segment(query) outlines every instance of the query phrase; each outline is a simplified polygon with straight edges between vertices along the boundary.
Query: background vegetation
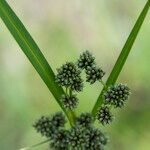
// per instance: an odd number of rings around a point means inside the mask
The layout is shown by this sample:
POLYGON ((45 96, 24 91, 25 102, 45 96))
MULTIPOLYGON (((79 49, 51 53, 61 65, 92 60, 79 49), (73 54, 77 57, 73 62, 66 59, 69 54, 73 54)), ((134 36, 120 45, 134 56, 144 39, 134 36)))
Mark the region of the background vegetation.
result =
MULTIPOLYGON (((14 1, 8 0, 9 3, 24 23, 38 44, 54 70, 67 60, 75 60, 83 50, 88 49, 96 56, 97 62, 107 73, 106 77, 108 76, 129 33, 135 21, 143 7, 146 1, 144 0, 128 0, 124 1, 116 0, 107 1, 103 0, 96 0, 92 1, 84 0, 56 0, 54 1, 50 0, 42 1, 38 0, 14 1)), ((31 65, 18 46, 16 42, 12 37, 0 19, 0 149, 5 150, 13 150, 40 142, 43 139, 36 133, 32 127, 32 122, 42 114, 48 114, 60 110, 60 108, 47 88, 31 65)), ((150 23, 150 13, 149 13, 140 32, 124 68, 119 78, 119 82, 127 82, 132 91, 132 95, 127 106, 116 114, 116 119, 110 127, 104 128, 110 136, 110 142, 106 150, 148 150, 150 146, 149 140, 150 138, 150 118, 149 120, 150 110, 149 92, 150 82, 149 78, 150 74, 149 66, 150 46, 149 40, 150 38, 150 31, 149 27, 150 23)), ((84 92, 79 94, 80 104, 77 112, 91 110, 101 90, 102 86, 98 83, 93 86, 86 86, 84 92)), ((41 146, 36 150, 47 149, 48 145, 41 146)))

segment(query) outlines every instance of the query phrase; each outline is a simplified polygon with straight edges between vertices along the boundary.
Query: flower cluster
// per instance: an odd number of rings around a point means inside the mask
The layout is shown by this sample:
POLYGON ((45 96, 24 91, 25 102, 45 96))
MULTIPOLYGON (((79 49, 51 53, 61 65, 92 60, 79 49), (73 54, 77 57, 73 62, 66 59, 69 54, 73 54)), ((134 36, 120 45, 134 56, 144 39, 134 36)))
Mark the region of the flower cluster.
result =
POLYGON ((52 114, 51 120, 52 124, 57 128, 61 127, 65 127, 64 126, 66 122, 66 120, 64 114, 62 112, 59 112, 55 113, 53 116, 52 114))
POLYGON ((104 124, 102 125, 110 124, 112 121, 112 115, 108 106, 101 106, 97 112, 97 116, 96 116, 100 123, 104 124))
POLYGON ((128 99, 130 94, 130 89, 126 86, 128 85, 122 84, 117 84, 110 86, 106 92, 105 91, 104 96, 105 104, 109 104, 112 105, 117 108, 118 107, 123 107, 125 103, 128 99))
POLYGON ((105 145, 107 144, 107 139, 105 135, 98 129, 96 128, 91 128, 93 127, 89 128, 88 133, 88 144, 86 145, 86 149, 91 150, 103 150, 105 145))
POLYGON ((79 92, 83 90, 83 81, 81 77, 81 72, 83 69, 86 74, 86 81, 93 85, 96 81, 100 81, 104 86, 103 95, 103 100, 100 107, 98 109, 95 117, 94 117, 89 113, 85 112, 74 118, 74 122, 72 126, 68 129, 65 128, 66 119, 62 112, 58 112, 50 117, 43 116, 35 122, 33 126, 39 134, 40 132, 42 136, 44 136, 50 139, 50 149, 57 150, 103 150, 108 141, 104 133, 93 125, 94 119, 96 118, 102 125, 106 125, 111 123, 113 119, 113 116, 111 112, 111 108, 122 108, 129 97, 130 93, 130 89, 124 84, 118 83, 120 84, 115 84, 110 86, 105 84, 102 79, 105 73, 101 68, 96 66, 95 57, 88 51, 84 51, 80 56, 76 64, 72 62, 67 62, 58 69, 57 68, 56 82, 65 89, 62 95, 61 94, 59 100, 66 112, 73 111, 77 108, 79 101, 75 92, 79 92))
POLYGON ((77 62, 78 67, 82 69, 87 69, 89 67, 95 66, 95 56, 94 58, 90 52, 86 50, 86 51, 81 54, 77 62))
POLYGON ((69 110, 73 110, 77 107, 78 101, 78 97, 77 99, 76 95, 69 95, 67 94, 65 95, 66 94, 62 95, 60 100, 66 109, 68 110, 71 109, 69 110))
POLYGON ((91 84, 95 83, 97 81, 101 80, 102 78, 105 74, 105 72, 100 68, 96 66, 95 58, 92 55, 89 51, 87 51, 83 52, 80 56, 80 57, 77 62, 79 68, 84 69, 85 69, 86 77, 86 81, 90 83, 91 84))
POLYGON ((67 62, 67 63, 63 65, 58 69, 57 70, 58 74, 56 76, 56 82, 61 86, 65 86, 63 87, 69 88, 74 91, 82 91, 83 87, 83 82, 81 78, 81 71, 77 68, 75 64, 71 62, 67 62))
POLYGON ((130 90, 126 84, 118 83, 113 85, 112 85, 108 87, 108 89, 104 92, 103 96, 104 98, 104 102, 103 106, 102 106, 98 109, 96 117, 99 121, 101 123, 104 125, 109 124, 111 121, 112 123, 112 113, 110 111, 111 106, 114 106, 114 108, 119 108, 117 107, 121 108, 123 107, 125 103, 128 99, 130 95, 130 90))
POLYGON ((95 67, 87 67, 86 72, 86 81, 90 83, 91 84, 95 83, 97 81, 101 80, 102 78, 105 74, 103 70, 94 66, 95 67))
POLYGON ((81 113, 79 117, 77 117, 76 121, 78 125, 80 125, 84 127, 90 126, 90 125, 92 122, 92 117, 90 113, 81 113))
POLYGON ((105 135, 97 128, 95 128, 92 124, 92 117, 90 113, 81 113, 79 117, 77 117, 76 122, 74 126, 67 130, 64 127, 64 122, 65 124, 64 117, 60 112, 55 114, 51 117, 42 117, 42 121, 41 122, 41 117, 35 124, 37 125, 34 125, 35 129, 43 135, 50 139, 50 148, 56 150, 103 150, 105 145, 107 144, 107 139, 105 135), (50 130, 54 131, 53 132, 53 134, 49 134, 51 133, 50 130))
POLYGON ((68 150, 68 146, 69 132, 68 131, 64 129, 61 129, 56 132, 55 133, 53 136, 53 137, 50 143, 50 148, 54 149, 55 150, 68 150))
POLYGON ((60 112, 55 113, 52 117, 43 116, 34 123, 33 126, 36 130, 37 132, 41 133, 42 136, 45 136, 49 138, 52 138, 55 133, 60 127, 64 127, 64 126, 66 122, 65 116, 60 112))

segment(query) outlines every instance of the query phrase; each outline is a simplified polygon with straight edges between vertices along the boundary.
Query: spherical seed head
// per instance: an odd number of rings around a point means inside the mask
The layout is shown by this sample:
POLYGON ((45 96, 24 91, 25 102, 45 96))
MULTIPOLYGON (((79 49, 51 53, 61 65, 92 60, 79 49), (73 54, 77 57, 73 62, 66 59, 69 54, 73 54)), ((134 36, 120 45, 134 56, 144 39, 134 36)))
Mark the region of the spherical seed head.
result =
POLYGON ((94 66, 92 67, 87 67, 86 72, 86 81, 90 83, 91 84, 95 83, 97 81, 101 80, 102 78, 105 74, 105 72, 101 69, 94 66))
POLYGON ((41 133, 42 136, 51 137, 52 137, 53 133, 54 135, 55 130, 56 130, 51 121, 49 117, 43 116, 41 118, 36 121, 33 125, 34 129, 35 128, 38 133, 41 133))
POLYGON ((91 125, 92 121, 92 117, 90 113, 81 113, 79 117, 77 117, 76 122, 77 124, 83 126, 83 127, 87 127, 91 125))
POLYGON ((98 122, 102 123, 102 125, 110 124, 111 123, 113 118, 108 106, 103 105, 103 106, 100 107, 96 115, 96 118, 100 121, 98 122))
POLYGON ((72 85, 69 87, 74 91, 79 92, 83 90, 83 81, 79 75, 78 77, 76 77, 73 81, 72 85))
POLYGON ((96 64, 95 63, 94 61, 95 59, 89 51, 87 51, 83 52, 80 56, 80 57, 77 62, 78 67, 82 69, 85 69, 90 66, 90 67, 96 64))
POLYGON ((66 130, 63 129, 59 130, 54 134, 51 142, 50 145, 51 148, 57 150, 69 150, 68 140, 69 136, 69 132, 66 130))
POLYGON ((86 144, 87 144, 88 140, 87 135, 86 137, 87 132, 86 128, 84 128, 80 126, 76 125, 77 126, 72 127, 69 134, 69 145, 71 149, 76 150, 80 150, 84 149, 86 144))
POLYGON ((76 108, 78 103, 78 97, 77 99, 76 95, 70 95, 72 96, 68 95, 62 95, 60 100, 62 101, 64 107, 68 110, 72 110, 76 108))
POLYGON ((115 108, 120 107, 120 108, 124 106, 125 103, 128 99, 130 94, 130 90, 127 86, 127 85, 119 83, 120 84, 117 84, 110 86, 106 92, 105 91, 104 96, 105 104, 109 104, 114 106, 115 108))
POLYGON ((62 112, 58 112, 54 114, 51 118, 51 122, 55 128, 64 127, 64 126, 66 122, 65 116, 64 116, 62 112))
POLYGON ((89 140, 87 144, 86 145, 86 149, 91 150, 103 150, 104 149, 104 145, 108 144, 107 143, 107 139, 105 135, 98 129, 93 127, 90 127, 88 131, 89 131, 87 135, 87 137, 89 140))
POLYGON ((73 90, 77 91, 81 91, 83 87, 83 82, 80 75, 81 73, 81 71, 77 68, 75 64, 71 62, 67 62, 67 63, 63 65, 58 69, 57 70, 58 74, 56 76, 56 82, 61 86, 63 86, 67 88, 68 87, 72 89, 73 90))

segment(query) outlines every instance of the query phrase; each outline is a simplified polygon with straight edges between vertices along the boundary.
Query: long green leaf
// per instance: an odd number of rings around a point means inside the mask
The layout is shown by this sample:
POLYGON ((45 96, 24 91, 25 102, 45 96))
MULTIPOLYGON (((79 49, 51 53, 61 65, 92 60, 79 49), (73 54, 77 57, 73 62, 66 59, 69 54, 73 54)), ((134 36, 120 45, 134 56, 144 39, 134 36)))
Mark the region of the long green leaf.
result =
MULTIPOLYGON (((106 83, 106 87, 115 83, 125 63, 131 49, 134 43, 137 36, 142 25, 148 11, 150 6, 150 0, 148 0, 138 19, 131 32, 121 52, 111 72, 106 83)), ((97 110, 102 104, 103 102, 103 93, 104 89, 103 89, 98 98, 93 108, 92 113, 93 117, 95 118, 97 110)))
POLYGON ((7 27, 19 45, 34 67, 49 89, 57 101, 58 103, 66 114, 71 123, 73 122, 74 115, 73 112, 66 112, 59 99, 60 99, 60 97, 63 93, 63 89, 56 84, 55 80, 55 76, 52 70, 44 56, 35 42, 31 36, 22 23, 11 8, 5 0, 0 0, 0 16, 7 27))

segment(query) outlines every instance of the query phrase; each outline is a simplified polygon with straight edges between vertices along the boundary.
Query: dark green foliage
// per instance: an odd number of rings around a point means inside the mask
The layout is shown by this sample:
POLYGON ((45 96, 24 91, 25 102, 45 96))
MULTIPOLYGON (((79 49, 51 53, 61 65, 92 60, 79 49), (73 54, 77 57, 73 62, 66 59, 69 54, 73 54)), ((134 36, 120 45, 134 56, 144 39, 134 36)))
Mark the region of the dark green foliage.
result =
POLYGON ((77 99, 76 95, 71 95, 65 94, 67 95, 62 95, 61 100, 64 106, 68 111, 69 109, 72 110, 76 108, 78 103, 78 97, 77 99))
POLYGON ((53 138, 50 144, 50 148, 54 149, 55 150, 69 150, 68 145, 69 136, 69 132, 67 130, 61 129, 62 130, 58 130, 53 136, 53 138))
POLYGON ((90 113, 81 113, 79 117, 77 117, 76 122, 77 124, 82 126, 85 127, 90 126, 92 122, 92 117, 90 113))
POLYGON ((94 66, 92 67, 87 67, 86 72, 86 81, 90 83, 91 84, 95 83, 96 81, 100 81, 105 74, 103 70, 94 66))
POLYGON ((83 83, 81 82, 83 82, 80 75, 81 73, 81 72, 75 65, 75 64, 71 62, 67 62, 67 63, 63 65, 58 69, 57 70, 58 74, 56 76, 56 81, 60 86, 64 86, 64 87, 68 88, 68 87, 72 89, 70 90, 77 91, 81 91, 83 87, 83 83))
POLYGON ((119 107, 123 107, 125 102, 128 100, 130 93, 130 89, 126 86, 128 85, 123 84, 119 83, 121 84, 116 84, 109 87, 108 89, 104 94, 104 98, 105 104, 109 104, 114 106, 115 108, 119 107))
POLYGON ((87 67, 91 67, 95 65, 95 61, 94 63, 95 57, 93 57, 91 53, 88 51, 86 51, 82 53, 79 58, 77 62, 78 67, 82 69, 87 69, 87 67))
POLYGON ((97 115, 96 116, 100 123, 102 123, 102 125, 110 124, 111 121, 112 123, 112 118, 113 120, 112 115, 108 106, 103 106, 105 105, 101 106, 97 112, 97 115))

